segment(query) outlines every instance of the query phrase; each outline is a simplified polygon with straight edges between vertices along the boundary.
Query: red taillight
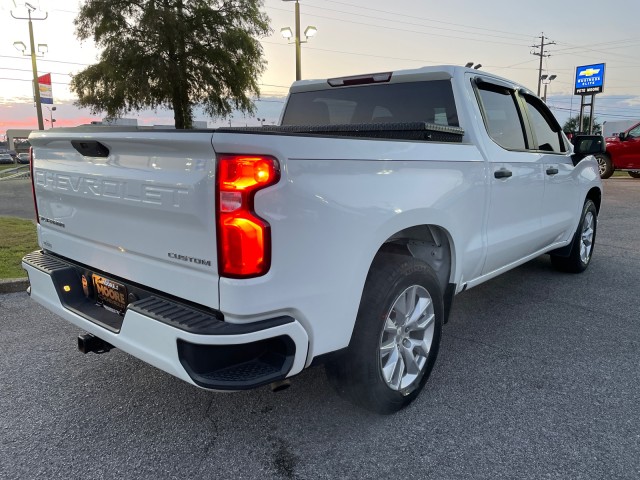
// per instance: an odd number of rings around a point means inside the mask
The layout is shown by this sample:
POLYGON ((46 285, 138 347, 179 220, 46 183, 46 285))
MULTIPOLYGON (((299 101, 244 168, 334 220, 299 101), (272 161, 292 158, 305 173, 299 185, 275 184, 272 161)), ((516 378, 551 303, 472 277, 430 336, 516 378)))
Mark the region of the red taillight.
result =
POLYGON ((218 268, 221 276, 236 278, 245 278, 263 275, 270 269, 270 227, 268 223, 256 215, 253 204, 255 193, 259 190, 277 183, 280 175, 278 162, 275 158, 266 156, 232 155, 219 155, 217 173, 217 227, 218 249, 218 268))
POLYGON ((29 148, 29 164, 31 181, 32 189, 32 195, 34 204, 35 212, 37 223, 40 223, 35 191, 34 165, 33 147, 29 148))

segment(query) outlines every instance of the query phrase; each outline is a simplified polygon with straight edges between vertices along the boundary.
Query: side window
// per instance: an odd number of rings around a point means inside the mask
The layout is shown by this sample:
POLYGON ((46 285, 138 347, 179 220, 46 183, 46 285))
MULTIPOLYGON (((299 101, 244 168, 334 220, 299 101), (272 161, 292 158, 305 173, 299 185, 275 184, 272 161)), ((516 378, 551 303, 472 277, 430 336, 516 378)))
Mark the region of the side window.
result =
POLYGON ((561 136, 560 131, 556 132, 548 119, 551 114, 549 111, 545 111, 546 107, 539 105, 537 100, 525 95, 525 99, 529 116, 531 120, 533 129, 538 143, 537 148, 539 150, 559 153, 565 151, 565 146, 563 141, 561 141, 561 136))
POLYGON ((481 108, 487 130, 490 137, 499 145, 508 150, 523 150, 527 148, 522 121, 517 105, 514 91, 507 88, 483 82, 478 85, 477 89, 481 102, 481 108))
POLYGON ((638 126, 637 126, 628 132, 628 137, 631 138, 636 138, 640 137, 640 125, 638 126))

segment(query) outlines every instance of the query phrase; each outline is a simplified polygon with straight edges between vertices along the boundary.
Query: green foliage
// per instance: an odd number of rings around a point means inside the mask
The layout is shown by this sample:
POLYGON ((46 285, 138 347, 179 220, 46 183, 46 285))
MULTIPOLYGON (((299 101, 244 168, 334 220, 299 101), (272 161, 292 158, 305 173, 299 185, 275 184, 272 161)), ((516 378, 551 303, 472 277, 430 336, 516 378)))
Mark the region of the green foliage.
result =
MULTIPOLYGON (((578 126, 579 122, 579 115, 571 117, 566 121, 563 127, 563 131, 567 133, 578 132, 587 132, 589 128, 590 116, 588 115, 584 115, 583 120, 583 127, 581 130, 578 126)), ((593 129, 594 132, 599 132, 602 130, 600 122, 599 124, 596 118, 594 118, 593 129)))
POLYGON ((24 255, 38 249, 36 232, 36 228, 32 221, 9 217, 0 217, 0 252, 0 279, 15 278, 21 278, 26 276, 25 272, 21 267, 21 260, 24 255))
POLYGON ((256 111, 251 98, 260 94, 257 80, 266 65, 258 38, 270 34, 268 16, 260 10, 263 0, 85 0, 75 21, 76 33, 80 40, 93 39, 102 50, 99 61, 74 76, 70 86, 78 96, 77 105, 91 108, 95 113, 106 110, 108 117, 118 117, 128 112, 148 108, 168 107, 173 109, 176 128, 191 128, 194 105, 201 105, 210 117, 226 117, 235 109, 251 114, 256 111))

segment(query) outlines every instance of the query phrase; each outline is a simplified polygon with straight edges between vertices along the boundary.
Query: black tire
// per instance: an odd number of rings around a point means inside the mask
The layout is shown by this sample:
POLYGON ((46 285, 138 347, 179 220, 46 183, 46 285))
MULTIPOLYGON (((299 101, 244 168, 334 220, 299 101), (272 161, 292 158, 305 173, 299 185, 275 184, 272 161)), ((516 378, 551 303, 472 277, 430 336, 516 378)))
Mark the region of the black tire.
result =
POLYGON ((595 243, 597 227, 597 211, 594 202, 588 198, 584 204, 579 224, 572 241, 569 256, 562 256, 551 254, 551 261, 553 265, 557 270, 570 273, 580 273, 586 270, 591 260, 595 243))
POLYGON ((380 254, 376 258, 367 277, 351 341, 345 353, 325 365, 328 378, 340 395, 355 404, 373 412, 383 414, 393 413, 408 405, 416 398, 426 382, 434 365, 439 347, 444 313, 442 292, 435 273, 425 262, 409 256, 394 254, 380 254), (410 298, 418 298, 414 308, 413 312, 420 312, 419 318, 412 325, 421 324, 419 331, 409 332, 409 326, 402 330, 402 325, 410 325, 409 314, 402 317, 400 302, 410 298), (386 361, 388 376, 400 378, 396 389, 390 385, 394 380, 384 380, 383 365, 386 361), (419 357, 419 361, 410 364, 415 373, 403 369, 409 359, 419 357), (403 387, 402 379, 406 373, 406 382, 412 382, 403 387), (429 337, 430 345, 424 350, 429 340, 425 336, 429 337), (429 295, 420 297, 426 291, 429 295), (397 368, 390 368, 394 363, 397 368))
POLYGON ((605 153, 600 153, 595 155, 596 161, 597 159, 599 169, 600 177, 603 179, 607 179, 611 177, 614 172, 614 167, 612 162, 609 156, 605 153))
POLYGON ((638 179, 636 178, 640 178, 640 171, 628 171, 628 174, 632 177, 638 179))

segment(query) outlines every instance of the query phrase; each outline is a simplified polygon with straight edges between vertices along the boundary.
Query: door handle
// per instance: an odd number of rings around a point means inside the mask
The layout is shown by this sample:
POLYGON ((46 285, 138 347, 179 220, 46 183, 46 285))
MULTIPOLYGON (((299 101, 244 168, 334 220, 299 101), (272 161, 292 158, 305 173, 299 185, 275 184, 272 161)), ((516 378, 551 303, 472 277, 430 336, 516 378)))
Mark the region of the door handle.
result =
POLYGON ((511 171, 504 168, 501 168, 501 169, 494 172, 494 177, 498 179, 508 178, 512 176, 512 172, 511 171))
POLYGON ((559 173, 558 169, 554 167, 551 167, 547 169, 546 172, 547 175, 554 175, 559 173))

